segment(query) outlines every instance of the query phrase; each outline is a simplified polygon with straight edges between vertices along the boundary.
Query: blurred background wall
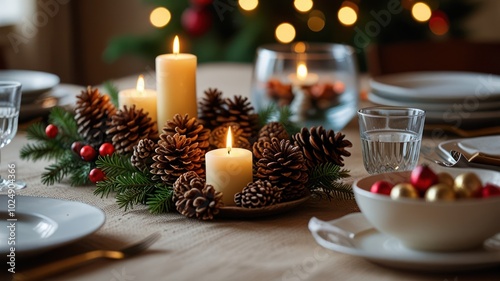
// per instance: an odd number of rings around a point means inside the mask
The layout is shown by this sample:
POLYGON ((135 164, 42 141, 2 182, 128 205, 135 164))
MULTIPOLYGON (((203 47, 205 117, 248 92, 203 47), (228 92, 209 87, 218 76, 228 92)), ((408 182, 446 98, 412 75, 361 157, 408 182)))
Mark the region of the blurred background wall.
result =
MULTIPOLYGON (((196 5, 209 5, 212 9, 218 1, 219 8, 238 9, 236 0, 129 0, 125 1, 115 0, 87 0, 83 1, 69 0, 0 0, 0 67, 12 69, 27 69, 45 71, 59 75, 63 83, 74 83, 84 85, 101 83, 106 80, 147 71, 154 69, 154 52, 171 52, 170 47, 166 44, 168 36, 150 23, 150 13, 159 6, 166 6, 172 13, 172 21, 167 28, 172 28, 168 32, 180 32, 186 42, 206 42, 202 45, 213 47, 215 51, 210 51, 214 60, 232 60, 212 55, 216 52, 230 53, 242 46, 254 47, 248 41, 254 37, 240 35, 241 42, 232 49, 229 43, 220 47, 221 41, 211 32, 218 27, 227 32, 228 25, 246 25, 244 30, 250 34, 250 28, 271 18, 281 17, 282 11, 276 11, 274 7, 269 7, 271 14, 268 16, 249 11, 248 18, 255 17, 253 22, 234 17, 228 22, 216 18, 211 20, 211 29, 200 35, 196 29, 206 25, 201 14, 191 18, 191 22, 202 21, 188 29, 181 24, 180 13, 188 9, 198 9, 196 5), (104 52, 108 52, 108 58, 104 58, 104 52), (226 48, 219 50, 214 47, 226 48)), ((492 0, 472 0, 470 1, 455 1, 465 7, 470 4, 474 6, 474 10, 462 9, 460 18, 464 24, 459 27, 465 32, 464 38, 476 41, 491 41, 500 42, 500 1, 492 0)), ((326 3, 334 3, 336 10, 347 2, 356 4, 361 11, 366 0, 356 0, 344 1, 330 0, 326 3)), ((350 29, 351 35, 357 23, 360 28, 366 27, 367 20, 363 21, 362 13, 358 10, 359 20, 350 29)), ((336 20, 337 14, 324 12, 325 20, 336 20)), ((374 1, 381 3, 379 7, 385 7, 391 1, 374 1)), ((427 3, 432 7, 441 4, 436 0, 427 3)), ((201 61, 210 61, 209 54, 205 57, 201 54, 201 61)), ((248 61, 248 56, 241 59, 233 55, 234 60, 248 61)), ((416 1, 403 0, 402 4, 412 4, 416 1)), ((297 39, 303 40, 309 37, 299 37, 300 30, 297 30, 297 39)), ((274 30, 274 27, 265 25, 261 28, 274 30)), ((278 3, 279 1, 261 0, 260 6, 265 1, 278 3)), ((188 46, 192 50, 196 50, 195 46, 188 46)), ((370 9, 377 11, 377 5, 370 9)), ((391 35, 395 33, 389 29, 391 35)))

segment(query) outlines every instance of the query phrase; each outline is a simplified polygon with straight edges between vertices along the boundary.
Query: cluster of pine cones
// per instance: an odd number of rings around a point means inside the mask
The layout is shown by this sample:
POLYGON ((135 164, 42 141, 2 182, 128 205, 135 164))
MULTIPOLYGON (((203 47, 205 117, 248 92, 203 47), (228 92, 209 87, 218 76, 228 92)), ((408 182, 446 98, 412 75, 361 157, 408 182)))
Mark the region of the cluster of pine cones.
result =
POLYGON ((252 150, 254 158, 254 182, 248 184, 235 198, 235 205, 248 208, 258 208, 282 202, 295 200, 306 196, 308 192, 306 185, 311 168, 320 163, 332 162, 343 167, 343 158, 351 155, 345 148, 353 146, 343 135, 320 127, 306 128, 291 137, 281 123, 272 122, 259 129, 258 117, 247 98, 236 96, 231 99, 222 97, 222 92, 215 89, 208 89, 200 103, 199 118, 177 115, 163 126, 159 133, 147 114, 134 108, 115 109, 107 95, 102 95, 95 89, 89 88, 78 97, 76 109, 76 118, 79 132, 88 143, 96 146, 104 142, 112 142, 118 154, 131 154, 131 163, 141 171, 150 173, 152 180, 172 185, 174 194, 173 198, 178 211, 185 216, 211 220, 218 212, 222 204, 222 194, 212 186, 205 183, 205 155, 210 149, 225 147, 225 139, 229 125, 232 132, 235 146, 252 150))

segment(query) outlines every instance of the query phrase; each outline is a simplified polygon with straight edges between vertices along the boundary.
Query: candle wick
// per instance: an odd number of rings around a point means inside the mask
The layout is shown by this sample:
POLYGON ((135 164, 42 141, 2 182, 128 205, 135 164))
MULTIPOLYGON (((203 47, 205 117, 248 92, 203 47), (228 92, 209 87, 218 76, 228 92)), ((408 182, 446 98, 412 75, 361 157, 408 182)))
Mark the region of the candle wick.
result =
POLYGON ((230 155, 231 149, 231 147, 226 148, 228 149, 228 155, 230 155))

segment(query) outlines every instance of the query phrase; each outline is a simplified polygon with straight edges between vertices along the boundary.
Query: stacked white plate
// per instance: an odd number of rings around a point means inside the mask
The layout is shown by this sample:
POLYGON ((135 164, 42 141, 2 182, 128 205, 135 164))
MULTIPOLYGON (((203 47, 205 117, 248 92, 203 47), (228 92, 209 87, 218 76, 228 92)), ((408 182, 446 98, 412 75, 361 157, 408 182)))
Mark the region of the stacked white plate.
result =
POLYGON ((500 76, 480 73, 462 72, 409 72, 375 77, 370 81, 371 91, 368 97, 371 102, 382 105, 393 106, 413 107, 426 110, 426 123, 439 123, 452 125, 460 127, 493 124, 500 124, 500 80, 500 76))

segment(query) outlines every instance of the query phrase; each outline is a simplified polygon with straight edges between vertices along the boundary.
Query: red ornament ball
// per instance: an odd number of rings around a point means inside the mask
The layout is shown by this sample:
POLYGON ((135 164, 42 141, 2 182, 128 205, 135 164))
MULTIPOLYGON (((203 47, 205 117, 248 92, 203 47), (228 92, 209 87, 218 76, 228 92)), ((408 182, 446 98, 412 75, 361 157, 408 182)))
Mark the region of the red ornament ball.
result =
POLYGON ((207 9, 196 7, 191 7, 184 10, 181 20, 184 28, 190 35, 195 36, 200 36, 204 34, 211 28, 212 24, 212 19, 210 11, 207 9))
POLYGON ((485 198, 493 196, 500 196, 500 186, 490 183, 488 183, 482 188, 481 192, 482 197, 485 198))
POLYGON ((107 156, 113 154, 115 150, 114 146, 110 143, 103 143, 99 148, 99 155, 103 156, 107 156))
POLYGON ((46 136, 51 139, 55 138, 57 136, 58 132, 58 128, 57 126, 53 124, 49 124, 45 129, 46 136))
POLYGON ((86 145, 82 147, 80 151, 80 157, 85 161, 91 161, 95 159, 97 155, 97 153, 95 149, 91 146, 90 145, 86 145))
POLYGON ((100 169, 99 168, 95 168, 91 170, 89 174, 89 178, 91 182, 96 183, 96 182, 104 180, 105 176, 104 172, 100 169))
POLYGON ((190 2, 192 5, 199 6, 207 6, 211 4, 212 4, 213 0, 190 0, 190 2))
POLYGON ((386 195, 390 195, 393 185, 390 183, 386 181, 381 180, 376 182, 371 186, 371 187, 370 191, 374 193, 386 195))
POLYGON ((71 148, 73 152, 74 151, 79 157, 80 155, 80 150, 82 149, 83 145, 81 142, 76 141, 71 144, 71 148))
POLYGON ((437 183, 438 183, 438 176, 426 165, 420 165, 413 169, 410 176, 410 181, 413 186, 420 192, 424 192, 431 186, 437 183))

